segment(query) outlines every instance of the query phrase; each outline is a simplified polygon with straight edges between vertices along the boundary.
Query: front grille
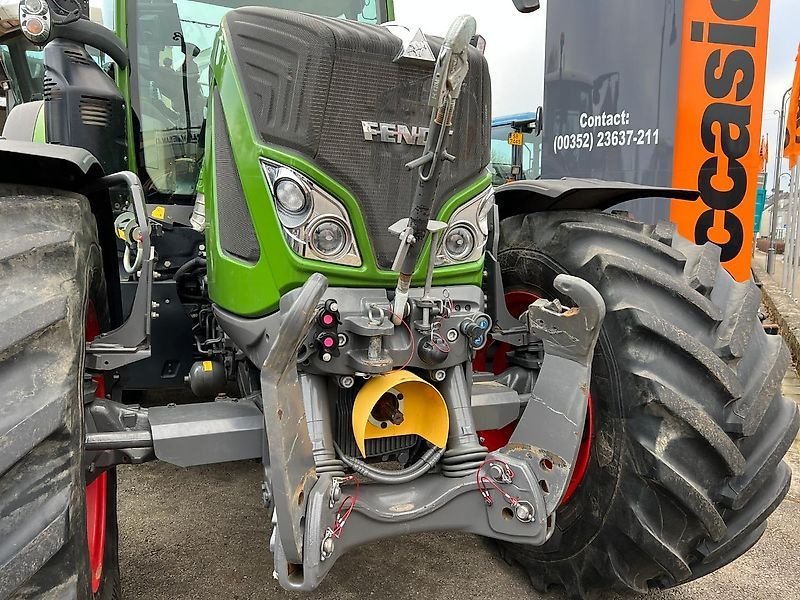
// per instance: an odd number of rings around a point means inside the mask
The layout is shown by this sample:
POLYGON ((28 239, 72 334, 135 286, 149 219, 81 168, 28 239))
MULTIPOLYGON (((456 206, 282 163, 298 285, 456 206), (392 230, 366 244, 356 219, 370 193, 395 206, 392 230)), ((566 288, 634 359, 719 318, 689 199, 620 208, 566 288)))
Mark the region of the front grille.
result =
MULTIPOLYGON (((356 197, 366 222, 378 267, 389 269, 397 249, 398 239, 387 231, 389 226, 408 215, 417 176, 404 165, 422 154, 422 146, 365 141, 361 121, 428 127, 430 113, 427 101, 433 63, 394 63, 402 42, 384 28, 342 20, 264 8, 247 8, 229 12, 224 24, 234 63, 242 80, 251 119, 264 144, 282 146, 302 155, 350 191, 356 197)), ((489 159, 490 111, 490 81, 485 61, 478 51, 470 51, 470 70, 460 97, 449 151, 457 157, 457 162, 444 164, 437 197, 438 204, 482 175, 489 159)), ((440 39, 429 38, 434 53, 439 53, 440 39)))

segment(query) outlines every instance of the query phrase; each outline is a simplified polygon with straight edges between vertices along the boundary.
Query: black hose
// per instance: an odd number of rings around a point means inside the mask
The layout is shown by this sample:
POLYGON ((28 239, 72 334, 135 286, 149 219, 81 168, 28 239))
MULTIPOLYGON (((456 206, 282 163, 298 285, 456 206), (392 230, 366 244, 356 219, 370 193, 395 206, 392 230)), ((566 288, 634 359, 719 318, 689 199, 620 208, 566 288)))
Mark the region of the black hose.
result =
POLYGON ((340 447, 334 441, 334 447, 341 460, 354 471, 378 483, 389 484, 401 484, 409 482, 427 473, 439 460, 444 452, 443 448, 432 447, 416 462, 410 467, 397 471, 386 471, 377 469, 358 459, 344 454, 340 447))
POLYGON ((200 257, 195 257, 184 263, 176 272, 173 279, 178 283, 186 276, 198 268, 207 268, 207 259, 200 257))

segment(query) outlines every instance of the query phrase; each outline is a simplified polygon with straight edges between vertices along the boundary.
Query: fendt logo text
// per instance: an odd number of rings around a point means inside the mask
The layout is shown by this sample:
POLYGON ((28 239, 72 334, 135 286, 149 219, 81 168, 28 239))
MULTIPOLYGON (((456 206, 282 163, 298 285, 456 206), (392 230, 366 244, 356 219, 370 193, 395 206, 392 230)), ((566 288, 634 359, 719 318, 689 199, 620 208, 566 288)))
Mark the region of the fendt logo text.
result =
POLYGON ((733 210, 741 204, 750 188, 748 171, 743 160, 750 150, 755 138, 751 134, 753 90, 756 79, 756 65, 753 53, 757 43, 758 28, 737 23, 749 17, 756 8, 760 0, 710 0, 710 6, 719 21, 711 22, 691 21, 691 43, 703 44, 710 51, 705 65, 704 80, 708 103, 703 114, 701 126, 702 147, 711 155, 699 169, 697 184, 702 200, 710 208, 700 214, 695 223, 695 242, 701 244, 712 241, 721 247, 721 261, 726 263, 740 254, 744 241, 744 226, 733 210), (709 239, 709 231, 722 225, 729 236, 727 240, 709 239), (720 46, 726 48, 724 55, 720 46))
POLYGON ((408 126, 403 124, 361 121, 364 138, 367 141, 372 141, 388 143, 404 144, 424 146, 426 144, 429 128, 416 126, 408 126))

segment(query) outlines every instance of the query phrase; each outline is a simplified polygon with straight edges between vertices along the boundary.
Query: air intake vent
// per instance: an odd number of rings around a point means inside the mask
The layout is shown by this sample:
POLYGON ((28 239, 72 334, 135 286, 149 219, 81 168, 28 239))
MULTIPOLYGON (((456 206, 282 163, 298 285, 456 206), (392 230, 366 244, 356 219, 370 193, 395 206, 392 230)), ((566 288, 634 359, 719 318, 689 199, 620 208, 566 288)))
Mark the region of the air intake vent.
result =
POLYGON ((44 77, 43 82, 43 100, 48 101, 53 100, 59 98, 61 95, 61 91, 58 87, 53 79, 49 77, 44 77))
POLYGON ((74 64, 89 65, 92 61, 85 53, 78 50, 67 49, 63 51, 64 56, 66 56, 69 61, 74 64))
POLYGON ((219 230, 219 240, 223 250, 232 255, 252 263, 258 262, 260 255, 260 246, 235 161, 218 90, 215 90, 213 98, 215 136, 214 141, 215 157, 217 218, 219 230))
POLYGON ((89 96, 82 96, 80 102, 80 110, 81 120, 84 125, 106 127, 110 124, 111 108, 111 102, 107 99, 89 96))

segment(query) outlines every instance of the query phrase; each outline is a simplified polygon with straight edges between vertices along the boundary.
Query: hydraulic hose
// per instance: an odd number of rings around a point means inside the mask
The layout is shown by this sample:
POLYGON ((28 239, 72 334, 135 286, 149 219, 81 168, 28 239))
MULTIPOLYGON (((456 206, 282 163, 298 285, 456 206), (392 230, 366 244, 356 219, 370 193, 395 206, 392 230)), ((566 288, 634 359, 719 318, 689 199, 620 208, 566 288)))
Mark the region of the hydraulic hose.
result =
POLYGON ((178 283, 185 276, 199 268, 204 268, 208 265, 206 259, 199 257, 195 257, 184 263, 176 272, 173 279, 178 283))
POLYGON ((395 485, 409 482, 425 474, 437 463, 444 453, 444 448, 431 448, 417 461, 411 467, 395 472, 379 470, 356 458, 345 455, 337 443, 333 444, 341 460, 354 471, 378 483, 395 485))

